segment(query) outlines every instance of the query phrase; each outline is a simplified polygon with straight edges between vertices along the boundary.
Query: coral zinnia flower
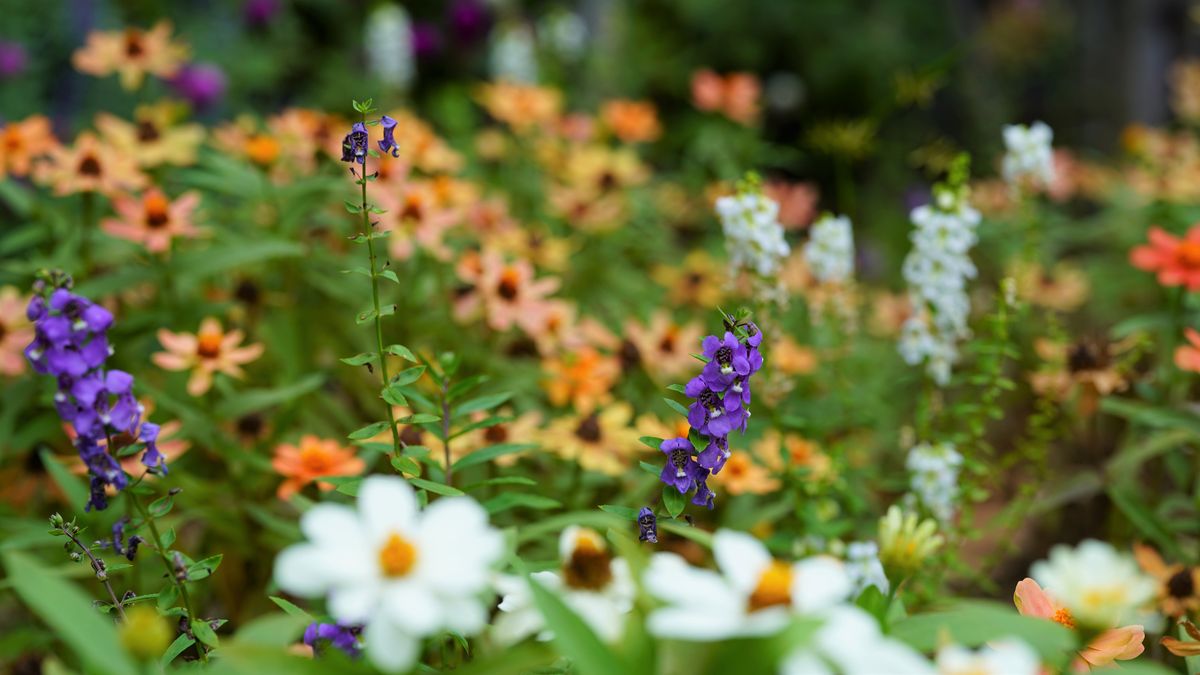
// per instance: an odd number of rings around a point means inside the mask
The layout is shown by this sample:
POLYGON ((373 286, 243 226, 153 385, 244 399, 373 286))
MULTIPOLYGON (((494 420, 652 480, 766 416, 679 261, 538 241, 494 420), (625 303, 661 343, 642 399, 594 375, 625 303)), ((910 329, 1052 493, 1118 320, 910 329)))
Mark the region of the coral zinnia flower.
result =
POLYGON ((751 125, 759 115, 759 99, 761 88, 757 77, 750 73, 736 72, 723 77, 711 70, 706 69, 695 72, 691 83, 693 103, 699 110, 720 112, 730 119, 744 125, 751 125))
POLYGON ((1016 288, 1018 297, 1035 305, 1058 311, 1068 312, 1078 308, 1087 300, 1090 288, 1088 279, 1085 273, 1077 267, 1060 261, 1051 268, 1045 268, 1038 264, 1016 263, 1010 272, 1016 281, 1016 288))
POLYGON ((1194 372, 1200 372, 1200 333, 1194 329, 1190 328, 1185 328, 1185 337, 1189 344, 1182 345, 1177 348, 1174 355, 1174 361, 1177 367, 1182 370, 1194 372))
POLYGON ((172 202, 158 188, 153 188, 138 198, 128 195, 116 196, 113 201, 113 206, 120 218, 107 218, 101 222, 101 229, 112 236, 141 244, 152 253, 163 253, 169 251, 173 237, 193 238, 201 232, 191 223, 191 216, 199 201, 199 194, 193 191, 184 194, 172 202))
POLYGON ((168 351, 152 354, 152 361, 161 368, 174 371, 192 370, 186 389, 193 396, 203 395, 212 386, 212 377, 215 372, 221 372, 231 377, 240 378, 244 375, 240 365, 256 360, 263 353, 263 345, 255 344, 239 347, 244 338, 243 331, 234 329, 226 333, 217 319, 209 317, 202 320, 197 334, 177 333, 164 329, 158 331, 158 340, 168 351))
POLYGON ((551 277, 535 279, 532 265, 524 259, 506 263, 497 251, 484 251, 477 259, 466 258, 458 265, 460 278, 471 286, 456 299, 455 314, 460 320, 482 307, 489 326, 498 331, 505 331, 518 324, 525 332, 533 334, 544 323, 542 318, 548 308, 546 298, 560 286, 558 279, 551 277))
POLYGON ((52 186, 56 195, 63 196, 78 192, 95 191, 109 196, 121 191, 141 189, 146 183, 146 177, 138 168, 133 158, 98 139, 88 131, 78 136, 72 147, 59 146, 50 151, 47 162, 37 165, 36 176, 39 182, 52 186))
POLYGON ((543 362, 543 368, 548 376, 542 383, 552 404, 559 407, 571 404, 580 413, 591 412, 598 405, 611 399, 610 391, 620 373, 620 363, 613 357, 605 355, 589 346, 559 357, 548 359, 543 362))
POLYGON ((27 298, 23 297, 16 287, 7 286, 0 288, 0 375, 15 376, 24 372, 26 365, 24 350, 34 339, 34 331, 26 316, 27 298))
POLYGON ((34 158, 45 154, 57 147, 58 143, 51 130, 49 120, 41 115, 33 115, 23 120, 10 122, 0 129, 0 180, 7 175, 22 177, 30 173, 34 158))
POLYGON ((150 168, 165 164, 187 166, 195 163, 197 151, 204 138, 205 132, 203 127, 197 124, 173 125, 177 112, 171 104, 159 104, 152 106, 143 106, 136 109, 134 122, 129 122, 108 113, 97 113, 95 124, 106 142, 116 149, 135 158, 140 166, 150 168))
POLYGON ((544 434, 545 447, 552 449, 562 457, 577 462, 582 468, 614 476, 623 474, 640 447, 637 432, 629 425, 632 418, 632 409, 627 403, 618 403, 607 408, 601 412, 563 417, 554 420, 544 434))
POLYGON ((502 81, 481 86, 476 95, 477 100, 493 118, 510 126, 515 132, 522 133, 537 128, 549 128, 557 121, 561 113, 562 103, 562 94, 557 90, 525 84, 502 81))
POLYGON ((626 143, 652 142, 660 137, 661 129, 655 108, 652 103, 627 100, 612 100, 603 105, 601 111, 601 119, 617 138, 626 143))
POLYGON ((72 61, 75 68, 81 72, 101 77, 107 76, 115 72, 119 75, 121 86, 127 90, 138 89, 148 74, 164 78, 174 76, 190 52, 185 45, 171 41, 172 26, 169 22, 161 21, 148 31, 130 27, 122 31, 93 32, 88 35, 86 45, 73 54, 72 61))
POLYGON ((641 363, 652 376, 661 379, 669 379, 688 372, 693 369, 696 363, 690 353, 700 341, 703 335, 703 328, 697 323, 680 324, 674 321, 666 311, 660 310, 653 314, 648 324, 644 327, 632 322, 626 324, 626 336, 636 346, 641 363))
POLYGON ((814 184, 805 182, 790 183, 783 181, 771 181, 766 184, 763 189, 765 196, 779 204, 778 222, 787 229, 798 229, 808 226, 816 218, 819 195, 818 190, 814 184))
POLYGON ((1142 570, 1159 581, 1159 604, 1164 615, 1177 618, 1200 609, 1200 568, 1190 567, 1180 564, 1168 565, 1157 551, 1145 545, 1138 543, 1133 546, 1135 558, 1142 570))
POLYGON ((356 476, 366 468, 365 461, 355 456, 355 449, 342 447, 337 441, 319 438, 313 435, 305 435, 300 440, 298 446, 286 443, 277 446, 272 462, 273 469, 286 478, 277 491, 278 498, 287 500, 306 485, 315 481, 320 489, 327 491, 333 489, 334 485, 318 479, 330 476, 356 476))
POLYGON ((386 213, 380 215, 380 230, 392 232, 389 242, 389 250, 392 257, 402 261, 410 258, 418 246, 440 260, 446 260, 450 255, 450 251, 443 242, 444 233, 462 220, 462 214, 459 209, 446 207, 439 201, 431 181, 412 181, 404 184, 398 191, 388 191, 377 193, 376 197, 386 213))
MULTIPOLYGON (((1144 630, 1140 624, 1105 630, 1091 641, 1080 653, 1072 668, 1077 672, 1086 672, 1092 667, 1099 667, 1111 664, 1116 660, 1127 660, 1135 658, 1143 652, 1144 630)), ((1075 624, 1070 612, 1065 608, 1057 605, 1046 592, 1032 578, 1026 578, 1017 584, 1014 594, 1014 604, 1021 615, 1051 620, 1073 629, 1075 624)))
POLYGON ((1136 267, 1143 270, 1157 273, 1159 283, 1165 286, 1186 286, 1189 291, 1200 290, 1200 223, 1193 226, 1182 239, 1170 234, 1156 226, 1149 229, 1149 244, 1137 247, 1130 254, 1131 263, 1136 267))
POLYGON ((745 452, 734 452, 726 461, 721 472, 713 475, 711 479, 717 485, 721 486, 731 494, 767 494, 780 488, 780 481, 772 477, 767 468, 754 462, 749 454, 745 452))
MULTIPOLYGON (((452 461, 473 452, 490 446, 509 443, 528 444, 541 444, 542 412, 535 410, 531 410, 504 422, 468 432, 456 439, 452 445, 452 461)), ((525 451, 498 456, 494 461, 499 466, 513 466, 525 451)), ((472 415, 472 421, 477 422, 487 417, 487 413, 480 412, 472 415)), ((444 462, 443 453, 434 452, 431 456, 435 461, 444 462)), ((512 416, 511 409, 501 409, 494 413, 503 416, 512 416)))
POLYGON ((780 435, 779 431, 771 429, 767 431, 763 436, 752 448, 753 454, 772 470, 778 473, 801 470, 814 479, 820 480, 831 474, 831 460, 815 443, 794 434, 780 435))

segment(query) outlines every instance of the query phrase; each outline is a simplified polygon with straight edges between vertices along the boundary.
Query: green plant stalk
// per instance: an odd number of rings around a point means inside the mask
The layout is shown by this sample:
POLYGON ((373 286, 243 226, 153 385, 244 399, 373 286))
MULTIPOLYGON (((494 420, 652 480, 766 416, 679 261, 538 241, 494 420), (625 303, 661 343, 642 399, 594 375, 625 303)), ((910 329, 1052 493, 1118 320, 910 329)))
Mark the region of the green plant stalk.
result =
MULTIPOLYGON (((379 365, 383 387, 387 387, 390 382, 384 347, 379 285, 373 234, 367 202, 367 176, 364 163, 360 181, 361 191, 360 211, 363 218, 363 225, 368 247, 377 351, 379 358, 379 365)), ((401 453, 401 443, 392 406, 385 401, 389 426, 393 441, 393 456, 398 457, 401 453)))
MULTIPOLYGON (((96 557, 87 546, 84 545, 77 537, 64 527, 60 531, 66 536, 89 558, 94 570, 97 574, 105 567, 96 557)), ((112 605, 116 610, 122 621, 125 621, 126 617, 123 607, 123 603, 119 600, 106 575, 103 579, 98 578, 102 583, 106 589, 112 601, 112 605)))
POLYGON ((92 243, 92 231, 95 227, 95 193, 91 191, 86 191, 81 194, 81 213, 80 248, 82 268, 85 273, 90 272, 92 265, 91 247, 92 243))
MULTIPOLYGON (((190 596, 186 587, 186 582, 179 579, 176 574, 174 565, 167 556, 157 524, 146 508, 142 505, 140 501, 132 492, 126 491, 132 504, 141 516, 148 527, 156 550, 163 564, 168 577, 172 580, 178 589, 187 614, 189 627, 196 618, 190 596)), ((201 661, 208 661, 206 647, 197 638, 196 645, 201 661)))
POLYGON ((445 480, 447 485, 452 485, 452 469, 450 445, 450 409, 448 397, 449 377, 442 378, 441 387, 441 421, 443 450, 446 470, 445 471, 445 480))

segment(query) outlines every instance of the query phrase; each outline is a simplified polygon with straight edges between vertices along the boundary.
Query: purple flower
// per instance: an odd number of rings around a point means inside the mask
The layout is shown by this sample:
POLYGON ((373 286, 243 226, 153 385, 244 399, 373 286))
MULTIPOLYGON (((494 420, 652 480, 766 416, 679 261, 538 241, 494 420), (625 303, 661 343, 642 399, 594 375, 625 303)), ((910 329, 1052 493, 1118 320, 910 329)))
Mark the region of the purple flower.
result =
POLYGON ((412 51, 417 58, 429 58, 441 50, 442 38, 440 31, 434 24, 427 22, 415 22, 411 29, 412 51))
POLYGON ((710 471, 714 475, 720 472, 731 454, 728 446, 728 442, 727 438, 721 437, 716 438, 712 438, 706 447, 699 455, 697 459, 700 466, 710 471))
POLYGON ((486 5, 478 0, 455 0, 451 5, 449 12, 450 22, 457 40, 464 43, 471 43, 483 37, 489 28, 490 18, 486 5))
POLYGON ((697 484, 697 490, 692 500, 692 504, 698 506, 703 506, 711 510, 714 508, 714 503, 715 493, 708 487, 706 482, 703 481, 697 484))
POLYGON ((28 57, 25 48, 20 43, 5 41, 0 41, 0 79, 12 78, 22 74, 26 70, 28 63, 28 57))
POLYGON ((343 153, 341 161, 365 165, 369 140, 369 136, 365 126, 361 121, 353 124, 351 132, 346 135, 342 143, 343 153))
POLYGON ((638 514, 637 519, 639 530, 639 540, 654 544, 658 543, 657 534, 657 520, 653 510, 648 507, 643 507, 638 514))
POLYGON ((121 517, 112 527, 112 533, 111 546, 114 552, 125 556, 128 560, 132 561, 135 559, 139 544, 143 542, 143 538, 137 535, 131 536, 126 544, 125 539, 125 528, 130 520, 128 517, 121 517))
POLYGON ((359 641, 359 636, 362 630, 361 626, 346 626, 334 623, 318 623, 309 624, 304 633, 303 643, 313 648, 315 654, 321 654, 326 642, 354 659, 361 655, 361 647, 359 641))
POLYGON ((271 21, 281 8, 281 4, 279 0, 247 0, 243 6, 243 15, 247 23, 255 27, 263 27, 271 21))
POLYGON ((661 451, 667 456, 667 462, 660 475, 661 482, 674 488, 681 494, 687 493, 698 481, 702 481, 708 474, 696 462, 694 456, 695 448, 687 438, 680 437, 663 441, 660 447, 661 451))
POLYGON ((701 376, 709 387, 715 391, 720 392, 728 388, 736 376, 750 375, 751 366, 746 349, 731 332, 726 332, 721 340, 711 335, 703 339, 703 355, 710 360, 703 368, 701 376))
POLYGON ((387 115, 383 115, 380 120, 383 131, 384 138, 379 143, 380 152, 389 153, 394 157, 398 157, 399 151, 398 144, 395 142, 394 135, 395 128, 397 124, 396 120, 387 115))
POLYGON ((177 94, 188 100, 193 106, 200 109, 207 108, 217 102, 225 93, 227 86, 227 79, 223 70, 214 64, 201 63, 187 65, 180 69, 176 75, 171 79, 170 84, 177 94))

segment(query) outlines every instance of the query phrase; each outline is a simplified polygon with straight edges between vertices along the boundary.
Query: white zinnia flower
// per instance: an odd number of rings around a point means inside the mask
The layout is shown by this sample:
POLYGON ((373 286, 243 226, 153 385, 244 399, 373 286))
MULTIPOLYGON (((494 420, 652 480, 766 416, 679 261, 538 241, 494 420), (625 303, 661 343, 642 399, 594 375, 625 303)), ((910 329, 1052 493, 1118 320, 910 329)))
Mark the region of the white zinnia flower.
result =
POLYGON ((1063 545, 1055 546, 1050 552, 1048 560, 1036 562, 1031 568, 1031 575, 1044 588, 1053 589, 1054 598, 1066 608, 1077 623, 1096 629, 1105 629, 1128 623, 1137 623, 1142 609, 1153 600, 1157 591, 1156 581, 1142 572, 1131 556, 1119 552, 1110 544, 1095 540, 1086 540, 1073 548, 1063 545))
POLYGON ((814 277, 822 283, 844 283, 852 277, 854 270, 854 258, 855 252, 851 221, 847 216, 835 216, 827 214, 810 227, 810 238, 804 249, 804 257, 814 277))
MULTIPOLYGON (((558 594, 566 605, 574 610, 602 640, 613 644, 622 637, 626 617, 632 609, 636 591, 625 559, 611 557, 604 541, 594 530, 572 525, 563 531, 559 544, 562 572, 545 571, 532 573, 533 579, 547 589, 558 594)), ((501 645, 514 644, 536 632, 539 640, 551 640, 554 632, 546 627, 541 613, 535 604, 527 580, 513 577, 500 577, 496 584, 504 596, 498 606, 501 613, 495 620, 493 634, 501 645)))
POLYGON ((939 675, 1038 675, 1041 671, 1040 661, 1035 651, 1024 642, 1015 638, 1007 638, 990 643, 986 646, 974 651, 959 645, 948 645, 939 650, 936 662, 939 675))
POLYGON ((486 511, 469 497, 442 498, 420 512, 412 486, 399 477, 372 476, 361 483, 356 509, 339 504, 318 504, 303 514, 300 525, 307 541, 286 548, 275 561, 274 579, 285 592, 304 597, 327 596, 327 611, 341 624, 364 624, 364 642, 369 659, 381 669, 391 672, 406 670, 417 661, 422 638, 450 629, 466 636, 480 631, 487 622, 487 610, 480 596, 489 585, 491 567, 502 554, 502 536, 488 524, 486 511))
POLYGON ((644 587, 667 604, 648 616, 647 627, 652 634, 663 638, 696 641, 717 641, 733 637, 770 635, 784 628, 795 613, 808 614, 819 613, 845 600, 851 589, 851 583, 841 563, 831 557, 817 556, 790 563, 775 560, 760 541, 746 533, 720 529, 714 534, 713 553, 719 572, 691 567, 677 554, 659 553, 652 558, 643 578, 644 587))
POLYGON ((869 614, 855 606, 847 605, 830 609, 825 618, 825 622, 812 639, 812 643, 793 652, 785 660, 780 669, 781 675, 830 675, 837 673, 844 675, 933 675, 937 672, 926 658, 902 642, 888 638, 881 633, 878 622, 869 614))
POLYGON ((1014 185, 1024 180, 1029 180, 1042 187, 1048 187, 1055 179, 1052 146, 1053 133, 1050 127, 1043 122, 1037 121, 1027 127, 1023 125, 1009 125, 1004 127, 1003 136, 1006 152, 1002 162, 1002 172, 1006 181, 1014 185))

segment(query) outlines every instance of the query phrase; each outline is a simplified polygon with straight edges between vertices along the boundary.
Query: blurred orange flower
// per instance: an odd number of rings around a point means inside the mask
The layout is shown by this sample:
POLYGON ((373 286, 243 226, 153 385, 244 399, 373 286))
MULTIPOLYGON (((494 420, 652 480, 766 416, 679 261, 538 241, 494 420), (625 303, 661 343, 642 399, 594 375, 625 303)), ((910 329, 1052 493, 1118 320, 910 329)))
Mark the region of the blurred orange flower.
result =
POLYGON ((428 252, 440 260, 447 260, 451 253, 442 241, 446 232, 462 220, 462 210, 440 204, 432 182, 423 180, 412 180, 402 185, 398 190, 376 192, 373 197, 386 212, 379 215, 380 230, 392 232, 389 241, 389 252, 394 259, 403 260, 410 258, 418 247, 428 252))
POLYGON ((819 192, 814 184, 805 182, 770 181, 763 187, 764 195, 779 204, 778 222, 788 229, 798 229, 809 226, 816 216, 819 197, 819 192))
POLYGON ((684 375, 702 365, 691 356, 691 352, 698 352, 703 332, 702 326, 695 322, 683 324, 677 323, 666 310, 658 310, 651 317, 649 323, 644 326, 632 321, 626 324, 625 335, 636 346, 642 366, 656 379, 669 379, 684 375))
POLYGON ((786 376, 805 375, 815 372, 817 365, 817 358, 815 352, 810 348, 801 345, 787 335, 783 335, 771 343, 769 351, 771 367, 786 376))
POLYGON ((186 389, 193 396, 203 395, 211 387, 213 373, 220 372, 235 378, 244 377, 240 365, 256 360, 264 351, 263 345, 257 343, 240 347, 245 335, 240 329, 225 332, 217 318, 208 317, 202 321, 197 334, 175 333, 166 329, 160 329, 157 334, 160 342, 167 351, 154 353, 151 358, 154 363, 164 369, 174 371, 192 370, 186 389))
POLYGON ((558 279, 551 277, 535 279, 532 265, 522 259, 506 263, 497 251, 485 251, 476 258, 465 256, 458 266, 460 279, 471 286, 456 299, 455 315, 460 321, 482 309, 489 326, 498 331, 505 331, 516 325, 530 333, 536 332, 543 323, 543 317, 550 307, 546 298, 560 286, 558 279))
POLYGON ((41 115, 33 115, 23 120, 8 122, 0 131, 0 180, 9 175, 20 177, 28 176, 33 166, 33 160, 46 154, 57 147, 58 143, 53 133, 48 119, 41 115))
POLYGON ((543 380, 543 386, 552 404, 559 407, 571 405, 580 413, 589 413, 599 405, 611 399, 610 391, 620 374, 620 365, 614 357, 603 354, 589 345, 569 353, 543 360, 543 369, 548 377, 543 380))
POLYGON ((1200 290, 1200 224, 1194 224, 1183 238, 1176 237, 1156 226, 1149 228, 1149 244, 1133 248, 1129 259, 1136 268, 1157 273, 1159 283, 1165 286, 1186 286, 1189 291, 1200 290))
POLYGON ((152 106, 142 106, 135 112, 135 122, 129 122, 108 113, 102 112, 96 115, 95 125, 105 141, 117 150, 133 157, 142 168, 150 168, 165 164, 187 166, 195 163, 198 148, 204 140, 205 129, 197 124, 173 124, 177 112, 174 106, 168 103, 152 106))
POLYGON ((752 125, 758 117, 761 88, 757 77, 751 73, 737 72, 722 76, 709 69, 694 72, 691 84, 693 103, 699 110, 719 112, 734 121, 744 125, 752 125))
POLYGON ((1079 268, 1064 262, 1060 262, 1048 269, 1038 264, 1020 263, 1014 264, 1011 273, 1016 282, 1017 297, 1032 304, 1063 312, 1069 312, 1083 305, 1090 293, 1090 285, 1086 274, 1079 268))
POLYGON ((146 177, 138 168, 136 162, 132 157, 101 141, 90 132, 83 132, 76 139, 74 145, 54 147, 49 153, 47 161, 39 164, 35 170, 35 176, 40 183, 52 186, 56 195, 63 196, 80 192, 99 192, 106 195, 143 188, 147 181, 146 177))
MULTIPOLYGON (((509 443, 526 444, 540 444, 542 435, 542 413, 537 410, 531 410, 508 421, 465 433, 451 444, 452 460, 490 446, 509 443)), ((513 466, 526 451, 498 456, 494 461, 499 466, 513 466)), ((479 412, 472 415, 472 421, 477 422, 485 418, 487 413, 479 412)), ((430 455, 434 460, 444 464, 444 458, 442 453, 435 452, 430 455)), ((511 409, 501 409, 494 413, 503 416, 511 415, 511 409)))
POLYGON ((26 316, 26 307, 29 301, 15 286, 0 287, 0 375, 13 376, 19 375, 25 371, 27 362, 23 350, 33 341, 34 331, 26 316))
POLYGON ((198 236, 201 231, 191 223, 192 214, 199 202, 199 193, 192 191, 184 194, 174 201, 169 200, 158 188, 151 188, 139 198, 129 195, 119 195, 113 198, 113 207, 120 218, 106 218, 101 223, 101 229, 112 236, 141 244, 151 253, 164 253, 169 251, 172 241, 175 237, 190 238, 198 236))
POLYGON ((806 470, 812 478, 819 480, 831 474, 831 462, 829 457, 813 442, 791 433, 781 435, 777 430, 771 429, 766 432, 761 439, 752 446, 752 453, 774 472, 781 473, 801 469, 806 470))
POLYGON ((322 491, 332 490, 335 485, 318 479, 331 476, 354 476, 363 472, 366 467, 363 460, 355 456, 355 449, 343 447, 335 440, 322 439, 314 435, 304 435, 297 445, 283 443, 276 447, 271 466, 286 480, 278 486, 277 496, 285 501, 309 483, 315 482, 322 491))
POLYGON ((175 74, 188 56, 189 50, 185 45, 171 41, 172 25, 166 21, 161 21, 148 31, 131 27, 121 31, 96 31, 89 34, 85 45, 73 54, 72 61, 75 68, 81 72, 101 77, 117 72, 122 87, 127 90, 138 89, 148 74, 166 78, 175 74))
POLYGON ((536 129, 549 129, 560 117, 562 105, 562 93, 553 89, 508 81, 483 84, 476 92, 476 99, 493 118, 508 125, 516 132, 523 133, 536 129))
POLYGON ((561 417, 552 421, 544 435, 545 446, 566 459, 576 461, 582 468, 618 477, 628 468, 640 445, 636 431, 629 425, 632 419, 632 409, 627 403, 619 403, 608 407, 599 413, 583 413, 573 416, 561 417))
POLYGON ((660 137, 661 129, 655 108, 652 103, 627 100, 611 100, 602 105, 601 119, 617 138, 626 143, 652 142, 660 137))
POLYGON ((1193 372, 1200 372, 1200 333, 1194 329, 1190 328, 1185 328, 1185 337, 1188 344, 1182 345, 1176 348, 1174 355, 1174 361, 1177 367, 1183 370, 1193 372))
POLYGON ((710 478, 717 485, 722 487, 732 495, 747 494, 766 494, 779 489, 781 484, 779 480, 773 477, 767 468, 754 462, 748 452, 735 452, 730 455, 721 471, 710 478))
POLYGON ((674 304, 690 304, 705 308, 717 307, 723 296, 722 283, 727 269, 703 250, 693 250, 684 257, 680 265, 659 265, 652 273, 653 279, 668 289, 668 300, 674 304))

